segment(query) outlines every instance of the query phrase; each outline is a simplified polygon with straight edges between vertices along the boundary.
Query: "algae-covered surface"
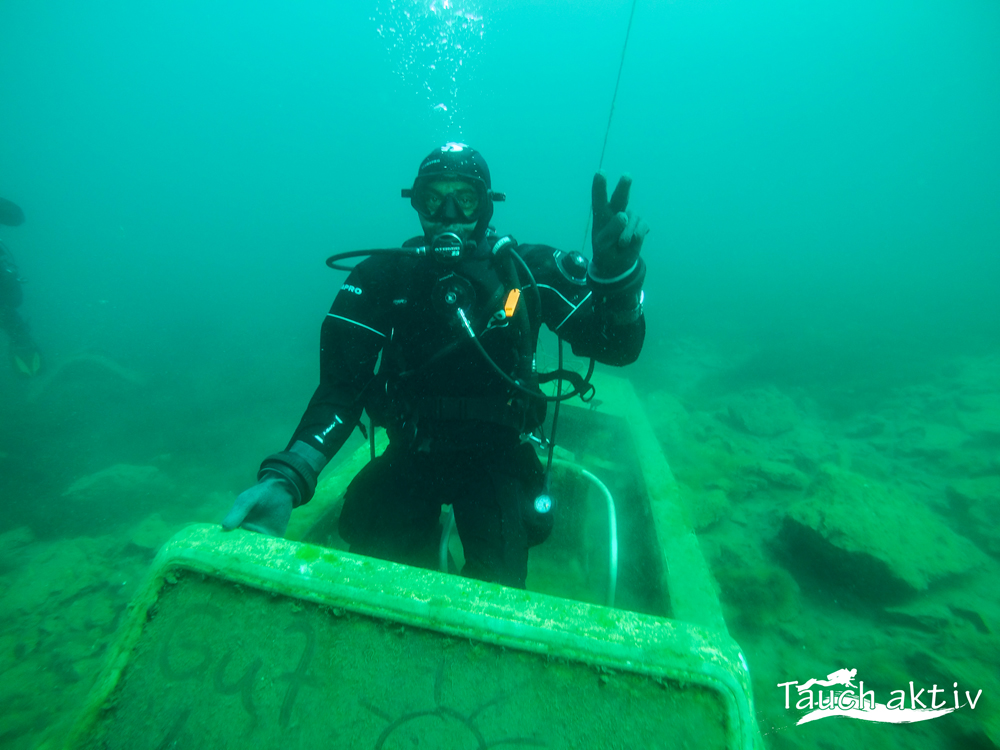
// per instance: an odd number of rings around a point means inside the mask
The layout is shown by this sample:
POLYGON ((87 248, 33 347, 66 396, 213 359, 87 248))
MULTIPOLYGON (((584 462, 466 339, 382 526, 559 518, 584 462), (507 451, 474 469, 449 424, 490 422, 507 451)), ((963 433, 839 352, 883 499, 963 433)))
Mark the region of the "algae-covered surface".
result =
POLYGON ((721 748, 725 746, 724 710, 714 693, 689 685, 603 669, 457 638, 290 599, 193 574, 169 577, 115 692, 110 697, 84 747, 137 750, 162 748, 291 747, 396 748, 431 747, 441 750, 509 746, 561 748, 721 748))

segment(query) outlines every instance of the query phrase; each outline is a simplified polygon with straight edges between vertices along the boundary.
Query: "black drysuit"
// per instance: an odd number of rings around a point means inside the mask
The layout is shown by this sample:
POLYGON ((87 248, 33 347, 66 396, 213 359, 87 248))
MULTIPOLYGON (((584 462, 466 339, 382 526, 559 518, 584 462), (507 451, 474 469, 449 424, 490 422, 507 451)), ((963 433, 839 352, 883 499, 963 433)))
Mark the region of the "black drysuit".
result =
POLYGON ((12 257, 0 241, 0 328, 6 331, 10 339, 10 348, 12 353, 19 353, 23 351, 34 349, 27 322, 19 313, 17 308, 21 305, 23 298, 21 283, 17 268, 12 257))
MULTIPOLYGON (((475 347, 454 308, 442 303, 443 290, 454 287, 453 273, 470 283, 462 284, 470 324, 488 355, 508 374, 515 375, 523 361, 526 330, 534 340, 542 322, 570 344, 575 354, 618 366, 634 362, 641 350, 646 326, 639 307, 632 321, 615 324, 607 312, 615 295, 587 280, 585 257, 542 245, 522 245, 517 249, 537 281, 537 296, 522 269, 515 283, 523 290, 513 319, 500 317, 512 278, 492 257, 464 258, 457 266, 446 267, 429 258, 395 254, 373 256, 355 266, 337 295, 321 329, 320 382, 289 445, 301 440, 331 459, 357 425, 363 408, 388 430, 390 447, 357 475, 347 491, 339 530, 354 552, 425 567, 435 566, 441 504, 452 504, 466 559, 463 575, 519 587, 525 586, 528 547, 546 537, 551 514, 535 514, 532 502, 542 488, 542 468, 533 448, 519 437, 541 419, 539 403, 520 395, 494 370, 475 347), (526 312, 531 325, 519 323, 526 312)), ((640 261, 629 286, 637 306, 644 267, 640 261)), ((424 245, 423 237, 406 244, 424 245)))
MULTIPOLYGON (((29 351, 35 351, 27 323, 17 310, 22 302, 23 296, 20 278, 13 257, 1 240, 0 243, 0 328, 6 331, 10 339, 10 349, 12 354, 18 354, 29 351)), ((0 225, 17 226, 24 222, 24 212, 15 204, 0 197, 0 225)))

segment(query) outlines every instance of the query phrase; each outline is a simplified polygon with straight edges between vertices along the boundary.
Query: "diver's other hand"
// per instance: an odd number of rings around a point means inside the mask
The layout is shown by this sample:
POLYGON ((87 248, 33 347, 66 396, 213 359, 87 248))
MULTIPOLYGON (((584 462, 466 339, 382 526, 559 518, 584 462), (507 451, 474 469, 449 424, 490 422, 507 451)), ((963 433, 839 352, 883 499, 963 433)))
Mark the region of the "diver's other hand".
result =
POLYGON ((37 375, 42 370, 43 362, 40 352, 32 345, 22 345, 18 346, 11 346, 10 352, 11 366, 16 375, 23 378, 31 378, 37 375))
POLYGON ((603 172, 597 172, 594 177, 592 190, 593 224, 592 238, 593 244, 593 261, 590 275, 595 281, 609 283, 626 274, 635 266, 645 237, 649 230, 648 224, 636 213, 627 209, 632 179, 628 176, 621 177, 609 201, 607 195, 607 181, 603 172))
POLYGON ((271 474, 240 494, 229 512, 222 522, 223 531, 231 531, 239 527, 255 532, 278 537, 283 537, 289 521, 293 506, 294 490, 286 480, 271 474))

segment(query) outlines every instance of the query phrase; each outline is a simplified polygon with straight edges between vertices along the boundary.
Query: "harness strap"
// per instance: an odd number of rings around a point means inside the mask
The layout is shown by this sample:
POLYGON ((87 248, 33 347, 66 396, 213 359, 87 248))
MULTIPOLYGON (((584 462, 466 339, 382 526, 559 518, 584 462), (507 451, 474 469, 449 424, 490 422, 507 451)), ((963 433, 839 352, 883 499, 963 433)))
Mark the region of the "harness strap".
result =
POLYGON ((522 402, 516 399, 459 397, 416 398, 411 404, 419 418, 437 421, 479 421, 497 424, 523 432, 526 425, 527 410, 522 402))

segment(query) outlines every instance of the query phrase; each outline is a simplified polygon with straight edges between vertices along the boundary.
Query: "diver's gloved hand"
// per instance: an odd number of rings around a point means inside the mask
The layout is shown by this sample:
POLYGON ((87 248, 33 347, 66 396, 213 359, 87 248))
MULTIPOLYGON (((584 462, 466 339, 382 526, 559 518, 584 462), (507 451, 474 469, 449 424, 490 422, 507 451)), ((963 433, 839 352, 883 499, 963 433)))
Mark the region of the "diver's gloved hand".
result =
POLYGON ((632 181, 628 176, 621 176, 609 202, 607 195, 607 184, 605 175, 599 171, 594 177, 592 190, 593 224, 592 238, 593 244, 593 258, 589 273, 590 278, 597 283, 610 284, 627 277, 637 265, 642 243, 649 230, 649 225, 634 212, 626 210, 632 181))
POLYGON ((287 480, 273 473, 267 473, 258 483, 240 494, 222 523, 223 530, 231 531, 239 527, 255 532, 278 537, 283 537, 290 519, 296 490, 287 480))
POLYGON ((12 345, 10 351, 11 367, 16 375, 23 378, 30 378, 38 375, 42 368, 43 362, 40 352, 32 345, 12 345))

